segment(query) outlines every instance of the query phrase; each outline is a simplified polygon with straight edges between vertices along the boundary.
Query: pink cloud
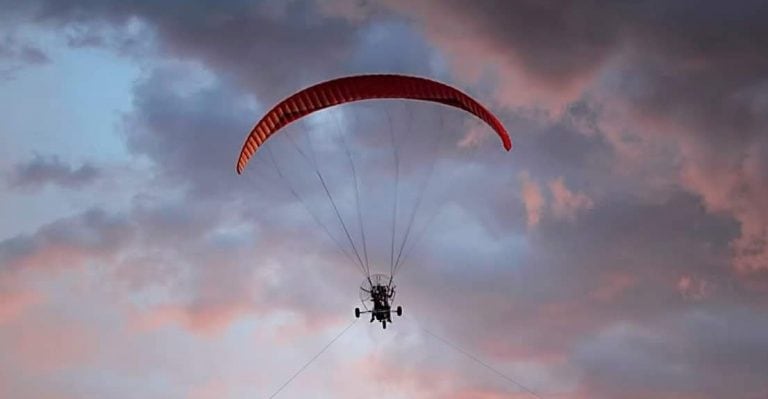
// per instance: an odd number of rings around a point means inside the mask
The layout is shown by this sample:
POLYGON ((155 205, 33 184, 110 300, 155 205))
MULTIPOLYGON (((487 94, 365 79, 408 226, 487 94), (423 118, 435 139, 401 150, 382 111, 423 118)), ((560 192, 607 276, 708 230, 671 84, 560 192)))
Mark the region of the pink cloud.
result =
POLYGON ((408 397, 429 399, 433 398, 444 397, 465 389, 466 382, 464 378, 454 370, 448 370, 444 365, 429 367, 399 367, 395 363, 395 359, 382 353, 372 353, 358 359, 348 366, 350 374, 357 375, 365 381, 375 381, 377 386, 384 387, 391 391, 408 397))
MULTIPOLYGON (((414 349, 398 349, 410 355, 405 360, 386 352, 375 352, 359 358, 344 366, 339 374, 348 378, 355 375, 354 380, 366 383, 375 382, 376 386, 403 397, 428 399, 451 398, 493 399, 500 398, 532 398, 531 394, 518 386, 504 379, 471 360, 435 342, 448 352, 452 356, 459 356, 450 361, 445 358, 433 358, 434 354, 425 354, 421 357, 424 348, 414 349)), ((577 399, 585 398, 572 389, 557 389, 546 392, 542 389, 536 389, 528 383, 523 385, 544 397, 556 396, 560 398, 577 399)), ((520 382, 526 380, 506 367, 501 367, 505 374, 520 382)), ((351 394, 350 397, 358 397, 351 394)))
MULTIPOLYGON (((573 347, 579 339, 600 329, 607 321, 608 314, 595 313, 596 305, 591 299, 581 299, 554 300, 536 303, 517 301, 514 305, 509 303, 496 305, 484 303, 486 307, 495 314, 495 319, 488 327, 487 331, 470 331, 452 341, 456 342, 474 342, 475 347, 480 348, 479 354, 485 356, 487 360, 497 362, 507 362, 514 361, 534 364, 548 370, 554 370, 567 364, 573 347)), ((489 324, 481 319, 474 322, 489 324)))
POLYGON ((574 220, 579 212, 591 209, 595 206, 593 202, 586 194, 578 192, 575 193, 569 190, 565 185, 563 177, 559 177, 548 184, 553 199, 552 206, 552 211, 555 217, 570 220, 574 220))
POLYGON ((610 272, 600 277, 599 282, 599 286, 590 292, 590 297, 602 302, 611 302, 615 300, 628 290, 637 284, 637 278, 632 274, 624 272, 610 272))
POLYGON ((91 330, 82 325, 54 317, 47 318, 38 314, 26 316, 22 323, 16 323, 11 326, 7 326, 3 339, 7 349, 6 355, 14 359, 17 364, 24 369, 38 373, 45 373, 67 368, 84 366, 95 354, 98 349, 97 341, 91 330))
POLYGON ((540 186, 538 183, 531 179, 527 172, 523 172, 519 175, 522 186, 522 199, 526 210, 528 227, 535 227, 539 224, 545 204, 545 200, 542 194, 540 186))
POLYGON ((659 197, 660 192, 666 193, 681 188, 699 197, 709 213, 731 216, 740 224, 740 234, 731 241, 731 267, 740 274, 748 275, 768 270, 768 210, 763 204, 768 202, 767 169, 766 156, 768 145, 764 139, 757 138, 741 141, 730 139, 742 133, 726 130, 719 135, 723 141, 733 141, 728 144, 716 142, 711 132, 719 127, 707 125, 707 120, 697 120, 688 115, 668 115, 657 110, 651 111, 640 108, 629 99, 622 97, 620 93, 604 93, 600 101, 607 106, 600 123, 601 131, 617 153, 617 172, 635 179, 641 179, 646 187, 659 197))
POLYGON ((686 274, 680 277, 677 283, 676 287, 678 291, 684 299, 692 301, 700 301, 710 297, 713 293, 715 289, 714 285, 706 279, 689 275, 686 274))
POLYGON ((32 235, 21 235, 0 242, 0 257, 7 267, 4 272, 10 273, 28 269, 36 269, 57 270, 83 267, 88 261, 99 259, 108 262, 113 261, 121 250, 130 242, 134 232, 132 225, 124 220, 110 216, 101 210, 93 209, 74 216, 61 219, 43 226, 32 235))
POLYGON ((534 180, 527 171, 521 173, 519 177, 521 181, 522 200, 526 210, 528 228, 537 226, 545 215, 545 211, 549 211, 551 216, 555 219, 560 219, 570 221, 575 220, 578 214, 594 207, 592 199, 585 194, 580 192, 573 192, 566 187, 563 176, 552 180, 547 186, 552 199, 549 203, 544 195, 541 184, 534 180))
POLYGON ((740 222, 741 234, 732 242, 733 256, 732 266, 739 272, 746 273, 768 270, 768 211, 764 205, 768 202, 768 187, 765 183, 767 177, 760 171, 768 169, 764 159, 759 157, 759 143, 751 146, 745 158, 738 160, 728 160, 714 154, 717 150, 705 150, 686 143, 684 149, 687 155, 687 161, 681 173, 681 180, 684 185, 701 196, 708 209, 713 212, 726 212, 733 215, 740 222))
POLYGON ((228 303, 202 303, 190 306, 171 304, 160 305, 148 310, 139 311, 133 310, 130 324, 135 331, 142 332, 149 332, 171 326, 181 326, 189 331, 207 336, 212 336, 220 333, 225 329, 235 320, 247 314, 252 314, 254 310, 253 305, 245 301, 241 302, 236 301, 228 303))
MULTIPOLYGON (((551 26, 558 25, 565 37, 563 43, 576 42, 572 47, 564 43, 562 49, 553 51, 545 47, 532 47, 528 39, 548 40, 539 36, 551 34, 533 22, 515 19, 526 13, 539 16, 545 6, 521 7, 523 12, 517 13, 498 6, 512 18, 503 22, 492 17, 481 18, 488 5, 467 8, 459 2, 446 2, 442 5, 427 1, 387 0, 386 6, 419 21, 426 37, 447 55, 456 77, 466 83, 474 83, 488 75, 493 76, 495 83, 495 98, 508 107, 542 108, 553 115, 559 115, 567 104, 579 99, 600 73, 602 65, 610 59, 611 53, 609 46, 614 40, 606 40, 599 45, 584 46, 578 43, 583 31, 578 25, 591 23, 585 20, 571 20, 575 25, 559 26, 558 12, 552 12, 551 26), (520 25, 511 28, 501 23, 520 25), (506 32, 508 37, 501 37, 506 32)), ((362 10, 347 6, 343 10, 342 15, 359 18, 362 10)))
MULTIPOLYGON (((40 292, 29 289, 25 287, 3 287, 3 284, 0 284, 0 326, 13 322, 35 306, 43 302, 44 296, 40 292)), ((17 281, 15 284, 19 284, 17 281)))
POLYGON ((470 127, 466 133, 463 137, 458 143, 458 147, 463 149, 466 148, 473 148, 478 147, 485 139, 486 141, 489 136, 485 130, 485 129, 474 127, 470 127))
POLYGON ((437 397, 449 399, 500 399, 504 398, 513 399, 527 399, 533 397, 528 392, 501 392, 485 389, 481 389, 477 388, 473 389, 462 389, 442 395, 436 396, 437 397))
POLYGON ((192 388, 187 396, 187 399, 217 399, 231 397, 232 393, 231 382, 220 378, 215 378, 205 382, 203 385, 192 388))
POLYGON ((61 244, 53 244, 26 256, 16 259, 10 263, 11 267, 22 269, 32 268, 61 269, 82 267, 87 261, 96 257, 105 256, 109 256, 109 252, 98 250, 93 251, 77 246, 73 246, 61 244))

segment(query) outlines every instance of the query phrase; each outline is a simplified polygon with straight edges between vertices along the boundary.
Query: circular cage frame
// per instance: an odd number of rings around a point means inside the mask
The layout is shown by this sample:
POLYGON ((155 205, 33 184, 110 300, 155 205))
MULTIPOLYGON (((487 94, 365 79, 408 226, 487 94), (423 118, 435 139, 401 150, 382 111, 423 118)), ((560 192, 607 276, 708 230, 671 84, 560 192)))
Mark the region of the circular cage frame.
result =
MULTIPOLYGON (((365 310, 368 311, 372 310, 368 304, 372 302, 371 291, 373 286, 382 285, 391 289, 393 280, 391 275, 385 274, 380 274, 373 274, 363 280, 359 289, 359 294, 361 302, 365 310)), ((389 300, 394 304, 394 294, 389 300)))

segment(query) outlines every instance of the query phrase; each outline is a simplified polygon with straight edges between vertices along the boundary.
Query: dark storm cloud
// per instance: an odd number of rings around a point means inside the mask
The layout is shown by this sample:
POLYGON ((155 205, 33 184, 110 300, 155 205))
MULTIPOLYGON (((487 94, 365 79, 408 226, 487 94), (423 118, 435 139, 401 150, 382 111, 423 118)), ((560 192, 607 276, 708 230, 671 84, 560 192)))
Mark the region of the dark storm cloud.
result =
POLYGON ((252 122, 254 111, 242 105, 245 98, 243 93, 230 87, 218 86, 201 88, 186 96, 181 93, 188 82, 184 68, 161 69, 155 71, 146 79, 136 86, 134 103, 137 111, 126 117, 126 139, 129 149, 136 154, 148 156, 155 164, 160 175, 177 184, 189 184, 195 193, 225 196, 242 186, 244 179, 234 173, 234 164, 244 137, 252 122))
POLYGON ((74 1, 42 1, 29 4, 23 10, 25 17, 50 26, 61 27, 71 30, 70 42, 74 45, 117 45, 119 51, 127 46, 135 47, 137 43, 109 40, 111 30, 117 29, 123 36, 138 35, 137 30, 148 28, 152 36, 141 36, 146 40, 155 39, 157 48, 163 56, 170 56, 202 62, 222 75, 232 77, 259 94, 267 94, 277 90, 286 90, 321 79, 338 75, 336 66, 342 62, 350 45, 355 40, 357 27, 343 19, 323 17, 313 2, 301 0, 297 1, 241 1, 221 2, 211 1, 187 2, 183 1, 161 2, 124 1, 106 2, 74 1))
MULTIPOLYGON (((716 1, 672 3, 661 1, 603 3, 592 1, 564 4, 554 1, 532 2, 510 2, 499 0, 478 1, 469 6, 459 1, 426 1, 404 2, 394 0, 389 2, 397 9, 411 11, 425 19, 427 30, 434 29, 438 33, 449 33, 449 23, 461 22, 454 26, 478 40, 478 47, 489 46, 503 55, 521 60, 526 69, 534 75, 553 83, 562 82, 599 68, 611 57, 627 50, 634 50, 649 55, 655 54, 671 60, 706 60, 714 63, 714 69, 707 65, 706 69, 728 72, 726 80, 735 79, 753 80, 755 76, 763 74, 766 56, 763 50, 768 43, 768 30, 764 22, 768 8, 761 1, 745 1, 726 8, 716 1)), ((700 88, 717 89, 724 80, 720 79, 712 85, 701 83, 700 88)), ((677 75, 676 79, 688 77, 677 75)), ((683 95, 679 90, 673 93, 683 95)))
POLYGON ((599 130, 624 158, 644 160, 629 166, 646 168, 650 161, 661 160, 666 151, 671 160, 669 168, 652 170, 656 175, 674 173, 676 184, 698 195, 712 212, 727 212, 741 224, 741 231, 733 240, 731 265, 739 272, 760 274, 768 266, 768 220, 760 205, 766 200, 765 179, 767 167, 758 154, 766 153, 765 130, 768 125, 768 88, 765 84, 768 74, 768 8, 763 1, 747 1, 725 7, 719 2, 582 2, 565 5, 554 2, 527 3, 494 1, 474 2, 470 8, 461 2, 393 1, 387 3, 394 9, 417 18, 424 23, 424 29, 437 44, 451 55, 454 65, 501 64, 498 79, 508 89, 497 92, 499 97, 517 105, 526 105, 525 88, 534 93, 549 92, 550 106, 557 108, 585 99, 602 110, 596 120, 599 130), (455 33, 460 27, 464 33, 462 41, 455 33))
POLYGON ((181 101, 184 92, 185 74, 171 67, 154 71, 135 88, 135 103, 139 110, 127 118, 127 143, 134 153, 147 155, 155 161, 164 175, 191 181, 195 192, 209 192, 238 186, 244 180, 230 176, 229 169, 249 128, 255 123, 259 111, 311 82, 338 76, 345 71, 359 71, 428 73, 430 60, 434 55, 423 40, 412 40, 406 45, 401 44, 414 34, 409 25, 390 18, 372 26, 362 26, 342 18, 328 16, 311 1, 214 2, 182 3, 104 2, 34 2, 23 9, 27 16, 44 25, 57 27, 67 31, 73 46, 112 46, 121 52, 126 46, 125 37, 140 37, 155 42, 159 54, 198 63, 215 74, 215 87, 195 92, 196 102, 181 101), (256 110, 241 105, 254 93, 263 101, 256 110), (151 35, 135 33, 136 29, 151 32, 151 35), (114 28, 123 39, 114 40, 114 28))
POLYGON ((76 168, 62 161, 56 156, 48 157, 38 156, 25 163, 17 164, 11 171, 7 177, 8 184, 11 188, 32 189, 39 189, 47 185, 56 185, 65 188, 77 189, 88 185, 95 181, 100 175, 99 169, 90 164, 86 163, 76 168))

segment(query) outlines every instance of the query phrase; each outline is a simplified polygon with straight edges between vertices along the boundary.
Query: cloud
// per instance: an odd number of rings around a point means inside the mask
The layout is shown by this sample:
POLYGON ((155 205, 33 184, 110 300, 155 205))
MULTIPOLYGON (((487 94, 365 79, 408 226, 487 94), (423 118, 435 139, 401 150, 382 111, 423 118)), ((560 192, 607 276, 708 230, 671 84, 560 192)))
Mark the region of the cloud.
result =
POLYGON ((104 257, 108 258, 124 245, 132 237, 134 230, 128 222, 118 217, 114 217, 98 209, 93 209, 79 215, 54 222, 44 226, 32 235, 21 235, 0 241, 0 258, 3 268, 0 272, 6 273, 24 269, 44 268, 48 270, 64 269, 81 266, 90 259, 104 257))
POLYGON ((0 325, 1 325, 11 322, 19 317, 29 310, 29 308, 43 301, 43 299, 40 293, 33 291, 24 291, 17 289, 14 290, 3 287, 0 291, 0 325))
POLYGON ((100 177, 100 170, 88 163, 84 164, 77 169, 63 162, 57 156, 45 157, 37 155, 28 162, 17 164, 9 174, 7 178, 9 187, 30 190, 40 189, 47 185, 56 185, 64 188, 75 189, 79 189, 90 184, 100 177))
POLYGON ((639 325, 623 325, 608 329, 591 339, 575 356, 575 361, 581 363, 590 376, 585 382, 590 389, 603 393, 596 397, 671 397, 718 398, 727 395, 743 398, 759 397, 766 389, 766 385, 758 377, 765 365, 751 362, 764 351, 765 340, 751 334, 765 330, 764 319, 741 319, 746 314, 743 309, 730 309, 691 311, 669 319, 652 329, 639 325), (729 349, 723 350, 721 345, 736 339, 742 343, 736 346, 728 344, 729 349), (699 380, 702 373, 717 375, 715 380, 699 380), (646 381, 654 381, 654 385, 648 385, 646 381))
POLYGON ((97 350, 97 346, 92 333, 86 327, 65 323, 54 318, 47 320, 25 320, 25 325, 28 329, 23 330, 16 328, 8 329, 9 335, 3 337, 4 342, 12 342, 12 351, 9 355, 24 362, 19 367, 36 370, 41 373, 50 371, 85 366, 97 350), (50 334, 53 330, 56 334, 50 334))
POLYGON ((764 46, 768 33, 765 22, 768 11, 761 2, 744 2, 724 10, 716 1, 693 4, 648 3, 601 5, 582 3, 563 7, 546 3, 524 4, 482 0, 467 8, 461 2, 395 1, 386 2, 391 9, 419 20, 430 39, 448 55, 460 78, 475 79, 479 69, 497 69, 498 88, 496 96, 510 106, 525 108, 537 103, 557 117, 571 104, 586 101, 601 110, 592 125, 611 142, 623 160, 637 159, 634 169, 660 165, 655 160, 670 164, 653 171, 658 181, 665 174, 678 186, 697 194, 715 212, 727 212, 741 224, 741 234, 733 240, 732 266, 741 273, 760 272, 766 266, 766 227, 768 223, 759 204, 765 202, 763 153, 768 91, 764 83, 768 64, 764 46), (481 58, 484 66, 472 66, 481 58))
MULTIPOLYGON (((654 377, 637 377, 637 384, 627 385, 634 381, 633 371, 611 373, 624 359, 631 363, 646 350, 640 348, 635 355, 632 343, 616 344, 616 348, 630 348, 615 355, 615 363, 596 362, 593 367, 581 362, 581 355, 597 354, 601 344, 586 344, 605 332, 621 328, 622 323, 643 326, 649 334, 664 333, 671 349, 678 343, 707 336, 708 330, 687 329, 684 335, 668 323, 697 309, 680 296, 677 285, 682 271, 692 274, 723 276, 728 244, 727 221, 711 221, 694 229, 689 228, 690 221, 705 215, 691 195, 683 194, 673 201, 654 205, 626 202, 603 204, 582 215, 578 224, 541 221, 535 234, 527 237, 527 250, 520 256, 511 249, 489 257, 477 256, 470 266, 443 260, 436 268, 424 263, 410 271, 409 280, 416 290, 406 309, 420 314, 419 321, 432 328, 446 325, 443 335, 495 365, 519 362, 541 364, 547 371, 559 370, 576 382, 565 390, 574 396, 597 397, 671 397, 687 395, 696 398, 709 397, 708 385, 696 383, 698 378, 719 374, 707 368, 719 364, 712 358, 701 364, 689 359, 688 354, 669 351, 669 358, 652 356, 647 362, 649 371, 667 364, 684 364, 690 368, 684 393, 671 384, 645 391, 640 382, 654 377)), ((751 300, 732 288, 711 292, 703 308, 710 309, 724 303, 760 318, 762 313, 751 300)), ((706 352, 708 347, 691 344, 689 350, 706 352)), ((759 392, 761 384, 754 380, 747 389, 759 392)), ((742 329, 756 331, 763 328, 753 325, 742 329)), ((729 367, 728 373, 738 376, 739 371, 729 367)), ((730 389, 745 389, 734 382, 730 389)), ((551 387, 554 377, 542 386, 551 387)))
MULTIPOLYGON (((387 70, 441 74, 507 106, 499 111, 515 137, 516 149, 511 155, 494 152, 499 143, 479 139, 463 118, 421 107, 412 117, 405 109, 362 106, 334 114, 342 127, 356 133, 349 142, 364 178, 366 224, 387 227, 368 236, 370 247, 389 249, 392 170, 386 116, 395 120, 394 132, 414 139, 410 162, 402 168, 401 190, 412 202, 429 168, 428 150, 439 134, 448 147, 440 154, 424 208, 439 215, 398 279, 399 296, 408 314, 518 378, 570 398, 758 397, 765 393, 765 295, 745 284, 758 282, 764 251, 764 144, 761 138, 764 87, 752 84, 762 78, 761 25, 751 2, 725 9, 706 2, 694 7, 664 3, 560 6, 498 2, 389 2, 389 8, 367 4, 294 2, 184 6, 126 2, 90 4, 71 2, 37 3, 34 20, 46 27, 79 27, 96 38, 105 30, 138 29, 152 38, 152 64, 134 88, 134 109, 126 115, 123 136, 133 157, 149 161, 148 186, 140 188, 127 209, 113 213, 91 209, 0 242, 0 257, 5 275, 66 270, 80 281, 96 278, 93 304, 120 328, 107 342, 134 367, 99 367, 113 379, 92 390, 117 392, 121 384, 164 397, 183 397, 185 393, 167 387, 206 379, 198 395, 220 391, 217 376, 246 371, 254 380, 232 378, 231 394, 242 392, 234 384, 272 386, 275 370, 291 372, 285 352, 304 362, 313 331, 340 324, 332 309, 351 309, 358 278, 353 268, 304 209, 305 204, 330 226, 338 226, 315 176, 287 141, 274 140, 274 152, 301 192, 303 201, 292 197, 263 157, 255 182, 233 172, 234 158, 246 131, 263 108, 304 84, 351 71, 370 71, 383 64, 387 70), (252 358, 229 370, 230 359, 201 352, 230 339, 236 349, 225 354, 252 358), (742 285, 730 284, 729 259, 742 285), (254 363, 255 356, 277 360, 254 363)), ((456 395, 494 398, 510 390, 444 356, 414 362, 422 346, 404 344, 409 321, 401 318, 384 336, 374 329, 335 356, 356 366, 332 380, 333 366, 317 371, 328 378, 308 387, 359 397, 347 380, 384 381, 398 389, 428 397, 456 395), (390 361, 359 355, 380 348, 390 361)), ((354 221, 354 192, 349 184, 348 163, 332 117, 320 117, 291 131, 317 133, 314 150, 328 161, 321 166, 348 219, 354 221)), ((51 302, 20 289, 7 291, 6 323, 18 323, 51 302)), ((70 386, 92 387, 93 375, 84 369, 70 386)), ((113 47, 117 41, 91 39, 70 44, 113 47)), ((80 169, 59 164, 69 177, 80 169)), ((92 357, 70 357, 87 366, 92 357)), ((76 286, 64 280, 62 292, 76 286)))
POLYGON ((539 184, 531 180, 531 179, 527 173, 521 174, 523 202, 525 205, 527 216, 527 223, 529 227, 534 227, 538 225, 540 221, 543 208, 545 205, 545 200, 541 192, 539 184))
POLYGON ((744 158, 739 157, 721 156, 716 148, 702 148, 698 146, 688 149, 691 160, 682 170, 681 177, 684 185, 702 196, 704 203, 711 212, 732 214, 741 225, 741 233, 732 243, 734 256, 733 265, 739 272, 750 273, 765 271, 768 264, 768 215, 762 205, 768 198, 768 189, 764 183, 768 166, 760 154, 768 150, 768 142, 754 144, 746 148, 744 158))
MULTIPOLYGON (((38 276, 58 276, 66 273, 83 274, 95 273, 105 279, 116 295, 128 297, 140 296, 160 290, 166 291, 166 299, 131 307, 128 314, 136 331, 150 331, 178 325, 191 332, 211 336, 222 333, 235 321, 248 315, 290 312, 299 315, 299 324, 310 330, 322 325, 327 318, 316 312, 329 304, 314 297, 320 294, 328 295, 329 301, 337 300, 334 285, 306 282, 307 276, 324 271, 315 269, 319 265, 334 272, 339 260, 327 243, 318 245, 312 237, 303 238, 306 252, 295 253, 290 245, 296 238, 283 226, 273 224, 268 237, 260 237, 258 222, 242 221, 237 213, 230 219, 222 215, 222 210, 207 205, 140 201, 126 212, 112 214, 99 209, 94 209, 44 225, 32 234, 23 234, 0 241, 0 277, 14 284, 1 286, 0 293, 7 300, 0 311, 3 320, 14 320, 41 300, 32 288, 38 276), (302 292, 294 292, 296 287, 303 287, 302 292), (277 270, 281 278, 273 278, 277 270), (282 260, 274 260, 280 253, 282 260)), ((339 278, 356 285, 354 274, 327 274, 325 281, 339 278)))
POLYGON ((245 134, 254 117, 254 110, 245 105, 245 93, 227 85, 199 87, 196 82, 193 68, 187 68, 182 65, 177 68, 158 68, 135 87, 135 102, 136 112, 126 116, 126 140, 129 150, 135 154, 147 156, 157 167, 159 175, 171 184, 188 187, 196 194, 223 196, 232 188, 242 187, 243 182, 233 173, 235 160, 245 134), (185 95, 191 86, 192 93, 185 95))
POLYGON ((685 299, 693 301, 700 301, 705 299, 712 295, 715 288, 712 283, 705 279, 683 274, 677 282, 677 288, 680 293, 685 299))
POLYGON ((137 314, 132 324, 135 331, 146 332, 173 326, 180 326, 189 331, 209 336, 214 336, 221 333, 234 321, 253 313, 253 303, 246 301, 240 304, 232 302, 218 304, 207 301, 202 302, 195 306, 185 306, 165 305, 146 310, 137 314))
POLYGON ((590 209, 595 205, 589 197, 582 193, 575 193, 569 190, 565 185, 563 177, 559 177, 548 184, 552 198, 552 211, 555 217, 570 220, 574 220, 579 212, 590 209))
POLYGON ((15 72, 25 67, 42 65, 50 63, 50 59, 44 51, 36 45, 29 43, 25 40, 19 39, 18 36, 11 31, 0 30, 0 78, 7 79, 13 77, 15 72))
POLYGON ((637 284, 636 276, 623 272, 610 272, 600 277, 599 285, 595 290, 590 293, 590 296, 601 301, 611 301, 616 299, 637 284))
POLYGON ((554 219, 564 220, 573 222, 579 213, 594 207, 593 201, 585 194, 579 192, 575 193, 571 191, 566 187, 562 176, 550 181, 546 186, 549 190, 548 196, 545 196, 539 183, 532 179, 526 171, 520 174, 522 187, 521 190, 522 199, 527 213, 527 221, 528 227, 534 227, 538 225, 545 214, 549 214, 554 219))
POLYGON ((232 394, 231 382, 219 378, 208 380, 204 385, 192 389, 189 394, 189 399, 214 399, 228 396, 232 394))
POLYGON ((208 67, 234 79, 259 94, 295 89, 296 82, 304 84, 336 75, 336 66, 346 57, 348 48, 355 40, 358 27, 340 18, 324 18, 313 1, 293 1, 282 3, 263 1, 253 3, 236 1, 213 4, 202 2, 190 7, 181 7, 177 4, 165 3, 146 3, 138 1, 101 3, 97 5, 74 1, 42 1, 30 2, 16 11, 23 18, 32 18, 36 23, 60 29, 66 27, 77 34, 69 40, 77 47, 83 44, 115 46, 118 51, 133 49, 139 51, 127 51, 128 55, 146 57, 152 54, 203 63, 208 67), (152 40, 154 45, 141 47, 136 40, 152 40), (109 39, 115 31, 119 33, 114 41, 109 39), (311 64, 297 61, 305 59, 314 60, 311 64))

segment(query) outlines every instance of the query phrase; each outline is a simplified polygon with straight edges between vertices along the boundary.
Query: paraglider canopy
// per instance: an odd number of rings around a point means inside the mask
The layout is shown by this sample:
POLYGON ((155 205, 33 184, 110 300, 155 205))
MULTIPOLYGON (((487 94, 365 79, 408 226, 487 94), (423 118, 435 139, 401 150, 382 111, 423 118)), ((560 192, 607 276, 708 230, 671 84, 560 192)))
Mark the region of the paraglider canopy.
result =
POLYGON ((255 126, 251 131, 242 147, 236 166, 237 173, 241 174, 257 149, 272 135, 288 124, 302 117, 322 109, 351 102, 374 99, 405 99, 426 101, 439 103, 465 110, 487 123, 499 136, 505 149, 509 151, 512 145, 509 135, 497 117, 477 101, 453 87, 425 78, 401 75, 359 75, 340 78, 320 83, 295 93, 272 108, 255 126))
MULTIPOLYGON (((402 210, 400 185, 401 169, 401 153, 392 120, 388 117, 393 166, 392 222, 389 226, 380 220, 382 206, 371 202, 372 217, 379 219, 378 227, 391 227, 389 250, 379 255, 369 256, 361 204, 367 204, 360 192, 363 185, 355 164, 355 158, 340 127, 339 142, 343 148, 345 157, 316 156, 310 135, 306 136, 306 147, 292 138, 286 127, 293 122, 318 111, 339 105, 373 99, 415 100, 457 108, 475 116, 495 131, 507 152, 511 149, 512 143, 508 133, 497 117, 476 100, 454 87, 422 77, 387 74, 374 74, 343 77, 319 83, 294 93, 270 109, 251 130, 242 146, 236 165, 237 174, 241 174, 262 145, 277 133, 288 141, 300 157, 310 165, 322 189, 318 198, 326 197, 330 216, 335 217, 344 235, 339 239, 317 211, 296 190, 308 180, 299 178, 300 184, 292 184, 278 161, 286 157, 274 157, 272 144, 266 150, 279 181, 284 182, 287 189, 303 206, 343 255, 356 265, 367 279, 371 278, 371 263, 383 264, 388 251, 389 257, 389 277, 394 276, 438 212, 436 206, 430 207, 432 215, 425 220, 418 232, 413 228, 417 223, 417 215, 434 172, 441 139, 451 133, 451 129, 435 129, 439 139, 428 137, 420 141, 434 148, 430 151, 415 145, 413 149, 425 151, 416 157, 425 165, 422 182, 409 184, 412 189, 412 206, 405 223, 399 226, 398 219, 402 210), (350 168, 351 184, 345 186, 355 195, 347 198, 351 201, 340 201, 334 198, 328 175, 321 170, 318 159, 326 160, 332 164, 335 159, 347 160, 350 168), (345 202, 355 206, 360 240, 355 239, 354 225, 345 220, 344 211, 340 209, 345 202), (370 262, 374 256, 380 256, 381 262, 370 262), (412 237, 414 241, 410 247, 405 246, 412 237), (400 226, 401 240, 396 240, 400 226)), ((388 199, 379 177, 369 186, 377 199, 388 199)), ((376 133, 387 130, 364 127, 360 130, 376 133)), ((402 101, 410 111, 410 104, 402 101)), ((377 173, 385 169, 373 168, 377 173)), ((372 285, 369 290, 382 285, 372 285)), ((391 286, 391 277, 386 285, 391 286)))

